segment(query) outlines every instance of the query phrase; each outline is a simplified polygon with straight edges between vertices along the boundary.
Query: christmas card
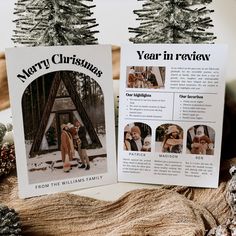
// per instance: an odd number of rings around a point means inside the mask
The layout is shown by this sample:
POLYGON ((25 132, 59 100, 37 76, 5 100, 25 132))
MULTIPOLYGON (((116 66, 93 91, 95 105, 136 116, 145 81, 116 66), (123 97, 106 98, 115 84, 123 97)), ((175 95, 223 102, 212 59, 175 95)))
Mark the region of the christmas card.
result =
POLYGON ((111 46, 92 45, 90 46, 64 46, 24 48, 12 48, 6 50, 8 76, 14 131, 17 162, 17 171, 20 197, 28 197, 101 185, 110 184, 116 182, 115 137, 113 96, 112 71, 111 46))
POLYGON ((224 76, 226 61, 227 47, 223 45, 205 44, 138 44, 131 46, 122 46, 121 61, 120 97, 118 156, 118 179, 122 181, 158 184, 166 184, 202 187, 217 187, 218 185, 223 117, 225 83, 224 76))

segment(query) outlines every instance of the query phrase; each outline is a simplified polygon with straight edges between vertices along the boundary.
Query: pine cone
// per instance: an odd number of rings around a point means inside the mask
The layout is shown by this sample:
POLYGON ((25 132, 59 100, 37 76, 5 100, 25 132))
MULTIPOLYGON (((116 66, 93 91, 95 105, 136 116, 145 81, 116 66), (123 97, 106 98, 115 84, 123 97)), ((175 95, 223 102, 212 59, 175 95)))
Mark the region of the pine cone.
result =
POLYGON ((11 145, 7 143, 5 143, 0 149, 0 177, 6 175, 7 175, 13 170, 16 168, 16 164, 15 151, 14 144, 11 145))
POLYGON ((1 205, 0 206, 0 235, 3 236, 20 236, 22 231, 21 229, 21 225, 19 219, 18 213, 13 209, 9 209, 7 206, 1 205))

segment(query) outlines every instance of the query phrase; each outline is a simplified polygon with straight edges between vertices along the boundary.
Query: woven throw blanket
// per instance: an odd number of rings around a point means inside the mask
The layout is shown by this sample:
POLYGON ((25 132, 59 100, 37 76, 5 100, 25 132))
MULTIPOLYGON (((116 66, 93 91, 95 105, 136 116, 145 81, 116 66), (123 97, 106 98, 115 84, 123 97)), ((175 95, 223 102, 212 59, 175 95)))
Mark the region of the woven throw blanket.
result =
POLYGON ((17 198, 17 181, 16 177, 12 176, 0 182, 0 201, 5 204, 16 209, 19 212, 23 226, 24 235, 36 236, 65 235, 75 236, 82 235, 90 236, 101 235, 109 236, 124 235, 187 236, 203 236, 209 229, 225 222, 230 215, 230 211, 225 199, 225 193, 229 176, 227 173, 230 165, 236 163, 236 158, 225 164, 221 174, 221 181, 220 186, 216 189, 205 189, 195 188, 166 186, 159 189, 145 189, 132 191, 127 193, 116 201, 112 202, 102 201, 67 193, 63 193, 39 197, 24 200, 17 198))

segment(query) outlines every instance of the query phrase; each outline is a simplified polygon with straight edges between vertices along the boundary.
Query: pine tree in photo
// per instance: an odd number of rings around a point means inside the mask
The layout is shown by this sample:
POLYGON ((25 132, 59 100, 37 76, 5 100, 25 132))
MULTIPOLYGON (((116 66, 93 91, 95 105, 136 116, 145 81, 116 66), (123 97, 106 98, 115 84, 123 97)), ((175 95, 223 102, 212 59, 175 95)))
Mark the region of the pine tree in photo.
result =
POLYGON ((129 32, 136 35, 129 40, 134 43, 212 43, 216 37, 215 38, 214 33, 209 31, 213 27, 212 20, 209 15, 214 11, 207 8, 207 4, 211 4, 212 0, 137 0, 140 1, 145 1, 142 9, 133 11, 137 16, 137 20, 140 21, 140 25, 135 28, 129 28, 129 32))
POLYGON ((94 35, 99 31, 93 29, 97 26, 95 18, 92 18, 91 8, 96 6, 90 4, 86 5, 85 2, 91 2, 94 0, 17 0, 15 11, 16 18, 15 22, 16 26, 12 40, 17 44, 32 46, 45 45, 43 46, 60 45, 74 45, 97 44, 97 39, 94 35))

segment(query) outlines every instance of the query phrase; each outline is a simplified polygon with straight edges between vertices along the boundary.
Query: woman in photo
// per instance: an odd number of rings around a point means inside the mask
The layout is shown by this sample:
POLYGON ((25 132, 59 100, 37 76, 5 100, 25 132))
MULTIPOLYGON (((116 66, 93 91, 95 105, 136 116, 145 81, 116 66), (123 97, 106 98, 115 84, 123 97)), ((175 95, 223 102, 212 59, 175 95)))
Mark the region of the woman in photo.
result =
POLYGON ((182 153, 182 147, 183 141, 182 136, 179 129, 178 129, 176 125, 170 125, 168 128, 167 133, 165 136, 163 143, 162 150, 162 152, 167 153, 182 153))
POLYGON ((69 128, 66 124, 62 124, 61 127, 61 156, 63 164, 63 168, 64 172, 68 172, 71 170, 71 166, 70 161, 72 161, 75 154, 74 149, 73 141, 71 133, 69 132, 69 128))
POLYGON ((131 134, 131 128, 127 125, 124 130, 124 150, 127 151, 131 151, 131 147, 130 140, 132 139, 131 134))

